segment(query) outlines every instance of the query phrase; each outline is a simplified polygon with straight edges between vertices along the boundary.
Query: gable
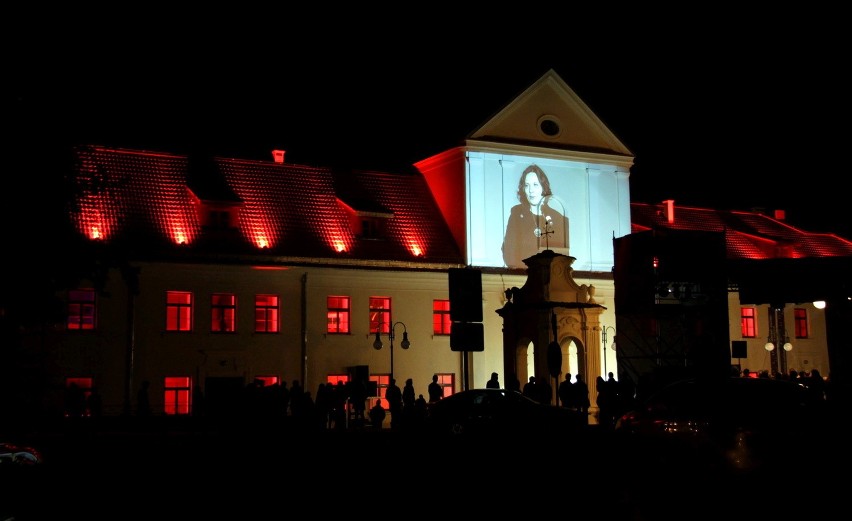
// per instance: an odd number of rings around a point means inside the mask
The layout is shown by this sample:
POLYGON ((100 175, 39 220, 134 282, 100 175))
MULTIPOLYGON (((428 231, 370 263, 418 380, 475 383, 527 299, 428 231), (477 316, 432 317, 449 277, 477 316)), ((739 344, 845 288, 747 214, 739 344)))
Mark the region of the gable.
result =
POLYGON ((551 69, 484 124, 467 137, 472 140, 545 147, 582 152, 591 152, 633 157, 633 155, 561 78, 556 72, 551 69))

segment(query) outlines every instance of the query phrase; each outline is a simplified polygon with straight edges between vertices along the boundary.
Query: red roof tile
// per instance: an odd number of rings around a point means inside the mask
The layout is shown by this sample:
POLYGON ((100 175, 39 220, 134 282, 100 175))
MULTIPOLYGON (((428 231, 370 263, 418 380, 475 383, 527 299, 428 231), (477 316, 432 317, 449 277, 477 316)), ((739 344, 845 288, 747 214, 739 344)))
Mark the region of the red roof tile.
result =
POLYGON ((667 204, 650 204, 633 202, 631 206, 631 223, 633 233, 655 229, 667 229, 724 232, 727 246, 727 258, 733 259, 808 258, 818 257, 852 256, 852 242, 836 235, 811 233, 796 228, 784 222, 756 212, 733 211, 677 206, 673 208, 674 220, 668 223, 667 204))
POLYGON ((463 264, 463 258, 422 177, 411 173, 357 172, 335 172, 330 169, 291 164, 226 158, 215 158, 190 176, 191 161, 187 156, 132 150, 87 146, 76 151, 79 164, 76 170, 77 204, 72 210, 72 217, 80 232, 90 237, 112 242, 124 241, 139 249, 143 246, 174 247, 182 242, 185 249, 215 255, 260 254, 278 257, 349 259, 379 261, 463 264), (370 209, 383 208, 389 212, 379 216, 386 224, 383 236, 371 239, 359 238, 352 228, 350 218, 340 201, 350 199, 356 193, 370 209), (234 205, 238 208, 238 229, 231 235, 214 235, 203 229, 198 205, 203 203, 234 205))

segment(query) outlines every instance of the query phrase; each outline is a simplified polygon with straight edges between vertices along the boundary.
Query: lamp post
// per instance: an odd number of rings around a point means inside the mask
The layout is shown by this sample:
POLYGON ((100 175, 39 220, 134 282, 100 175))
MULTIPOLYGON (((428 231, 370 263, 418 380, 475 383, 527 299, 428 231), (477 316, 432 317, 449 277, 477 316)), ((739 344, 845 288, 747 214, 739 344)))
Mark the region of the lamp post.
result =
POLYGON ((779 307, 771 307, 769 318, 769 335, 768 340, 764 347, 770 354, 771 372, 777 374, 785 374, 787 371, 787 357, 786 353, 792 350, 793 346, 790 342, 786 334, 786 330, 784 322, 783 305, 779 307), (776 347, 782 347, 783 351, 777 350, 776 347))
MULTIPOLYGON (((388 336, 390 343, 390 379, 394 380, 394 339, 395 337, 394 332, 397 325, 402 325, 403 329, 403 338, 400 345, 403 349, 408 349, 411 345, 408 337, 406 325, 400 321, 393 324, 389 330, 388 336)), ((375 339, 373 345, 374 349, 381 350, 383 345, 380 335, 380 329, 377 329, 375 339)))
POLYGON ((614 326, 605 326, 601 329, 602 333, 603 354, 604 358, 604 371, 605 375, 608 375, 607 366, 607 354, 606 350, 607 346, 607 331, 612 329, 613 333, 613 339, 612 344, 614 350, 616 340, 615 335, 616 330, 614 326))

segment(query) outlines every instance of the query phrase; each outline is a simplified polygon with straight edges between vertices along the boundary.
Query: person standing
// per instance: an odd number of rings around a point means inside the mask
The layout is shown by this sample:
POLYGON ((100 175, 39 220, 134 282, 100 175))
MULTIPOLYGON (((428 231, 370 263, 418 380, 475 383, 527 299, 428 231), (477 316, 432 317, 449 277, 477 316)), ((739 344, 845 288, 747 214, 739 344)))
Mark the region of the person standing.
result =
POLYGON ((559 399, 562 407, 576 409, 573 386, 571 373, 566 373, 565 378, 559 385, 557 390, 559 399))
POLYGON ((443 390, 441 386, 438 382, 438 375, 434 373, 432 380, 428 386, 429 402, 432 403, 436 402, 443 398, 443 390))
POLYGON ((499 389, 501 388, 499 381, 499 377, 497 372, 492 372, 491 377, 488 381, 486 385, 486 388, 490 388, 499 389))
POLYGON ((373 429, 378 430, 382 429, 384 420, 386 416, 386 412, 382 404, 382 400, 383 399, 379 398, 374 406, 370 409, 369 414, 371 425, 373 429))
POLYGON ((403 398, 401 389, 398 386, 395 379, 391 378, 388 386, 385 391, 385 397, 388 402, 388 407, 391 417, 391 428, 394 429, 399 427, 402 423, 403 407, 403 398))
POLYGON ((511 208, 506 228, 502 250, 504 262, 507 267, 525 267, 523 260, 534 255, 544 248, 569 248, 569 222, 566 215, 551 206, 555 202, 561 207, 561 203, 554 199, 549 179, 539 165, 531 164, 523 171, 520 177, 517 190, 517 196, 519 203, 511 208))

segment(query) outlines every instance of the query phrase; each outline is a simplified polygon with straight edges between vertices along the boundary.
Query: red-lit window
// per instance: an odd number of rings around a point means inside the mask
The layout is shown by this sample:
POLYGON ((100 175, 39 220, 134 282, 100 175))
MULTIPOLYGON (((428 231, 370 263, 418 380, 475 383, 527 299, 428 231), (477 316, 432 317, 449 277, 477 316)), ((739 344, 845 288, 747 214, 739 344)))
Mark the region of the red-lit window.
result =
POLYGON ((191 401, 191 377, 180 376, 178 377, 165 377, 164 382, 164 413, 168 415, 184 415, 190 413, 191 401))
POLYGON ((433 300, 433 333, 437 335, 449 335, 451 326, 450 307, 450 300, 433 300))
POLYGON ((437 373, 438 378, 437 383, 441 386, 443 394, 445 398, 454 394, 454 387, 455 377, 453 373, 437 373))
POLYGON ((95 328, 95 291, 92 289, 78 289, 69 291, 68 296, 67 322, 67 330, 91 330, 95 328))
POLYGON ((344 296, 329 296, 327 299, 327 332, 334 334, 348 334, 350 330, 351 301, 350 297, 344 296))
POLYGON ((328 374, 326 380, 328 384, 335 385, 339 382, 346 384, 349 382, 349 374, 328 374))
POLYGON ((255 332, 264 333, 277 333, 279 330, 279 297, 276 295, 256 295, 255 304, 255 332))
POLYGON ((91 395, 93 386, 93 378, 89 377, 68 377, 65 380, 64 416, 68 417, 77 417, 90 416, 89 399, 91 395))
POLYGON ((795 337, 796 338, 808 338, 808 319, 806 309, 802 308, 794 308, 795 337))
POLYGON ((235 332, 236 328, 236 297, 232 294, 213 294, 211 298, 211 310, 212 314, 211 321, 211 331, 216 332, 235 332))
POLYGON ((255 380, 263 382, 263 387, 268 387, 280 383, 280 380, 278 376, 267 376, 261 375, 255 377, 255 380))
POLYGON ((369 321, 370 333, 376 333, 377 331, 381 333, 388 333, 390 329, 391 319, 391 299, 388 297, 370 297, 369 302, 369 321))
POLYGON ((369 397, 367 407, 369 408, 373 407, 380 398, 383 399, 383 407, 388 408, 388 404, 385 398, 385 393, 389 384, 390 374, 371 374, 369 377, 369 381, 375 383, 376 389, 376 395, 369 397))
POLYGON ((757 334, 756 323, 756 310, 752 307, 741 307, 741 334, 743 338, 756 338, 757 334))
POLYGON ((167 291, 166 316, 166 331, 192 331, 192 293, 188 292, 172 291, 167 291))

